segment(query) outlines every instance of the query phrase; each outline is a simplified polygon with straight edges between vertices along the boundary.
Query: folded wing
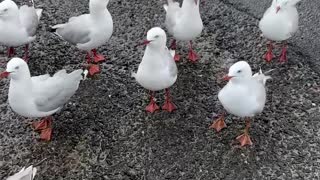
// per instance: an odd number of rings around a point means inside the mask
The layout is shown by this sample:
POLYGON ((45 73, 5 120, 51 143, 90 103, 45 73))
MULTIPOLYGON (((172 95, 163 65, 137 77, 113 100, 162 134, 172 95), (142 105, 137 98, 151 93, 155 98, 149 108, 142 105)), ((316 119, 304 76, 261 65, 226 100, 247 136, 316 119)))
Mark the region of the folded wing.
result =
POLYGON ((80 80, 82 79, 82 75, 83 71, 81 70, 76 70, 69 74, 64 70, 59 71, 51 77, 47 75, 32 77, 33 88, 32 91, 34 98, 35 103, 38 110, 43 112, 47 112, 59 109, 70 99, 72 95, 74 95, 79 86, 80 80))
POLYGON ((75 17, 71 17, 68 22, 68 23, 63 24, 59 24, 52 27, 55 31, 56 34, 66 41, 67 41, 73 45, 86 43, 90 41, 90 26, 89 15, 85 14, 80 16, 75 17))

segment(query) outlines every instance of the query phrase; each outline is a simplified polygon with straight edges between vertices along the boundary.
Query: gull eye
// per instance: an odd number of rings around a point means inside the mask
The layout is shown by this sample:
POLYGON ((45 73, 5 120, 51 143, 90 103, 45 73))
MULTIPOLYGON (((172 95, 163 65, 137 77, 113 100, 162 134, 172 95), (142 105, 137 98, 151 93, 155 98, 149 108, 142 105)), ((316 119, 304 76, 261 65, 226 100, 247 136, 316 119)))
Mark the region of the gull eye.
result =
POLYGON ((238 70, 237 73, 241 73, 242 71, 243 70, 238 70))
POLYGON ((17 66, 16 65, 15 70, 18 70, 19 68, 19 66, 17 66))
POLYGON ((2 11, 6 12, 8 11, 8 8, 7 8, 2 11))
POLYGON ((159 38, 159 35, 157 35, 153 38, 159 38))

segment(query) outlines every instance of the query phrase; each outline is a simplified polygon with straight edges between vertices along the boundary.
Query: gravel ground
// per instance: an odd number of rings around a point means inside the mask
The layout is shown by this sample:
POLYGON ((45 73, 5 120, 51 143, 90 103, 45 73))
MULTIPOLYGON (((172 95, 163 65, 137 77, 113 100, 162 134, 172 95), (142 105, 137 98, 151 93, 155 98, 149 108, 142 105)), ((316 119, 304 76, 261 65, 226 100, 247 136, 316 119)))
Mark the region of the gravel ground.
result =
MULTIPOLYGON (((108 60, 103 66, 103 71, 99 78, 82 82, 78 92, 65 107, 62 112, 55 115, 53 140, 49 143, 36 141, 38 136, 26 123, 32 120, 20 117, 12 112, 7 102, 8 80, 0 80, 0 180, 25 166, 38 163, 44 160, 39 166, 38 180, 77 180, 81 179, 108 180, 159 180, 168 179, 172 180, 253 179, 320 179, 320 123, 319 75, 310 63, 310 57, 290 42, 289 56, 289 63, 279 64, 276 60, 268 64, 262 60, 266 41, 260 37, 257 19, 252 16, 218 0, 208 0, 200 7, 205 27, 201 37, 196 40, 195 46, 202 58, 197 64, 191 64, 185 59, 178 64, 179 72, 178 80, 171 90, 179 110, 173 113, 159 112, 151 115, 143 111, 148 102, 147 92, 130 77, 131 72, 136 70, 143 54, 143 48, 135 48, 136 44, 145 38, 147 30, 155 26, 163 26, 164 18, 163 2, 154 0, 112 0, 109 9, 114 18, 115 30, 111 40, 99 50, 108 56, 108 60), (267 83, 268 99, 264 112, 256 118, 252 125, 251 134, 254 145, 250 147, 240 148, 234 140, 244 127, 244 121, 230 115, 226 120, 228 127, 218 134, 208 128, 212 121, 212 115, 223 110, 217 99, 218 90, 225 84, 219 80, 229 65, 239 60, 245 60, 252 64, 253 71, 275 69, 270 75, 274 78, 267 83)), ((31 51, 30 69, 33 75, 52 73, 64 67, 70 71, 79 67, 83 56, 79 51, 58 39, 47 31, 49 25, 64 22, 71 16, 87 12, 87 1, 71 0, 44 0, 37 6, 45 8, 37 40, 32 46, 31 51)), ((187 53, 186 43, 179 42, 180 52, 187 53)), ((164 94, 159 92, 157 96, 158 103, 163 104, 164 94)))

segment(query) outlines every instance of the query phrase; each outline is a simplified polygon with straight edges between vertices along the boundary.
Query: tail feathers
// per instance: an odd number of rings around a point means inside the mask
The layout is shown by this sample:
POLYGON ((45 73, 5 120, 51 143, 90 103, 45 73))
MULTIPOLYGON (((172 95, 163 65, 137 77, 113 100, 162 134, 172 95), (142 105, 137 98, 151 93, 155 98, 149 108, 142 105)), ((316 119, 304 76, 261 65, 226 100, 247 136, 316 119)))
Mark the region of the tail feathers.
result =
POLYGON ((42 15, 43 9, 36 9, 35 8, 38 19, 39 22, 42 15))
POLYGON ((56 28, 50 27, 49 27, 48 31, 52 33, 55 33, 56 32, 56 28))
POLYGON ((83 79, 84 79, 83 76, 84 71, 81 69, 77 69, 79 70, 76 70, 72 72, 69 74, 67 75, 74 81, 79 81, 83 79))
MULTIPOLYGON (((265 85, 268 79, 272 79, 272 77, 271 76, 267 76, 263 73, 261 69, 260 69, 258 73, 257 73, 252 76, 262 83, 264 84, 262 85, 265 85)), ((273 69, 266 72, 267 73, 268 73, 272 71, 273 71, 273 69)))
POLYGON ((131 72, 131 77, 136 78, 136 73, 135 72, 131 72))
POLYGON ((164 5, 163 6, 166 12, 168 11, 168 5, 166 4, 164 5))

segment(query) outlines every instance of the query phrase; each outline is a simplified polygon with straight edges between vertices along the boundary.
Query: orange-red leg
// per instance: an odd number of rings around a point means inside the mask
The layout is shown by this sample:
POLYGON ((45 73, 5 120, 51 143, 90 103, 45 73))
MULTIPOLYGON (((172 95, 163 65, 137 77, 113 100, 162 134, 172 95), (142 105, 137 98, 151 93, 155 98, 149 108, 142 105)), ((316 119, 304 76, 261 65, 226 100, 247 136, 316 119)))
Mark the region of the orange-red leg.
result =
POLYGON ((96 49, 93 49, 92 52, 93 52, 94 60, 95 63, 99 63, 105 61, 105 57, 101 54, 98 54, 96 49))
POLYGON ((246 121, 246 126, 244 130, 244 133, 236 138, 239 142, 240 142, 241 146, 242 147, 246 145, 251 145, 253 144, 250 138, 249 133, 250 124, 251 120, 248 118, 246 121))
POLYGON ((48 117, 46 117, 37 122, 32 123, 32 128, 33 126, 34 130, 39 132, 40 134, 40 138, 41 140, 50 141, 52 137, 52 117, 50 116, 48 117))
POLYGON ((196 62, 198 60, 198 56, 194 50, 193 51, 192 42, 191 40, 189 43, 189 50, 188 57, 191 62, 196 62))
POLYGON ((227 127, 227 125, 226 125, 224 120, 225 118, 224 114, 223 113, 219 118, 215 120, 211 126, 208 128, 213 129, 214 129, 218 132, 220 132, 222 129, 227 127))
POLYGON ((165 89, 165 102, 163 106, 162 105, 162 109, 168 111, 168 112, 172 112, 177 109, 176 105, 172 102, 170 95, 169 89, 165 89))
POLYGON ((271 61, 274 57, 272 50, 273 50, 273 45, 271 41, 269 41, 267 47, 268 45, 268 49, 264 57, 266 61, 267 62, 271 62, 271 61))
POLYGON ((152 91, 150 91, 150 101, 149 105, 144 109, 148 112, 153 113, 161 108, 159 108, 159 107, 154 100, 154 92, 152 91))
POLYGON ((284 41, 283 46, 280 57, 280 62, 286 62, 287 60, 287 43, 285 42, 284 41))

